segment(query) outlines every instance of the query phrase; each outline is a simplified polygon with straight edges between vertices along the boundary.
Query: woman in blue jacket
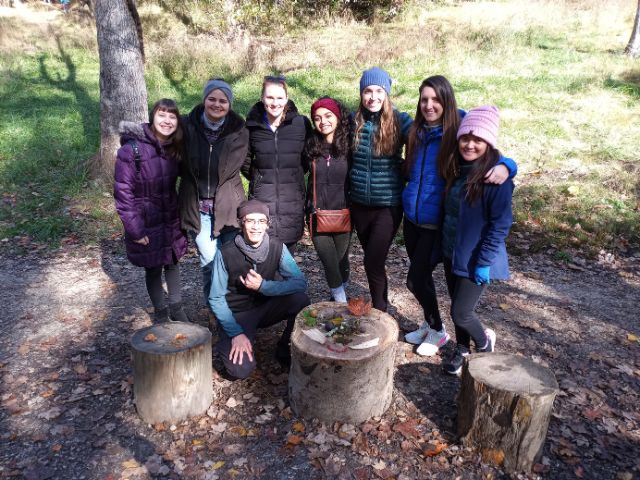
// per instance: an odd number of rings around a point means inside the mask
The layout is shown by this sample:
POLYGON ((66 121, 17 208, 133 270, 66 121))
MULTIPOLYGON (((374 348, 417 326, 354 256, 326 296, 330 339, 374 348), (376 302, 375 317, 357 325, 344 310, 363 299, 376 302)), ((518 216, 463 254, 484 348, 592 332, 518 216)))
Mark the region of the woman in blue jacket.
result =
POLYGON ((505 242, 512 223, 512 203, 513 183, 510 179, 501 185, 485 184, 485 175, 504 158, 496 148, 499 122, 498 109, 493 106, 485 106, 470 110, 461 122, 457 135, 458 145, 452 156, 455 161, 455 168, 445 176, 446 192, 442 237, 442 250, 447 286, 452 299, 451 314, 455 327, 457 346, 450 356, 442 362, 445 373, 456 374, 460 373, 465 356, 470 353, 470 343, 473 338, 477 352, 493 352, 496 339, 495 332, 489 328, 485 329, 474 311, 480 297, 491 280, 503 280, 509 277, 508 261, 505 242))
POLYGON ((399 112, 394 109, 390 99, 391 79, 387 72, 376 66, 363 72, 360 82, 360 106, 354 118, 354 141, 351 168, 349 174, 349 188, 352 221, 364 252, 364 266, 368 281, 373 307, 386 312, 388 305, 388 286, 385 264, 391 244, 402 219, 402 191, 404 183, 402 172, 402 151, 412 119, 406 112, 399 112))
MULTIPOLYGON (((437 75, 424 79, 419 90, 420 95, 414 122, 409 132, 406 159, 403 169, 408 181, 402 195, 404 214, 403 234, 410 263, 407 279, 407 286, 422 306, 425 320, 417 330, 404 336, 407 342, 419 345, 417 353, 421 355, 434 355, 450 339, 441 320, 432 273, 440 258, 440 228, 446 176, 455 172, 456 165, 451 156, 457 145, 456 136, 460 122, 465 112, 458 109, 452 86, 445 77, 437 75)), ((503 158, 485 174, 484 183, 501 184, 517 173, 517 165, 510 159, 503 158)))

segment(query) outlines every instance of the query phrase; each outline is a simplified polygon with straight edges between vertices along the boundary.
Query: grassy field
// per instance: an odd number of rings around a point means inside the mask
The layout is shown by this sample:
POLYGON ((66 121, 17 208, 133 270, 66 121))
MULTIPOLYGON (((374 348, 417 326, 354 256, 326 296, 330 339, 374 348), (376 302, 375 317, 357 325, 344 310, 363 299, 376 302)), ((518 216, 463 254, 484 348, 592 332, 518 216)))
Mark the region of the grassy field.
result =
MULTIPOLYGON (((526 1, 515 0, 495 2, 421 2, 392 23, 366 26, 338 19, 332 26, 271 37, 225 37, 190 33, 186 27, 150 4, 141 9, 147 49, 146 77, 150 101, 166 96, 175 98, 185 113, 199 101, 202 82, 212 76, 224 76, 233 84, 237 100, 233 108, 244 115, 258 98, 261 78, 265 73, 285 72, 291 85, 290 96, 304 113, 318 95, 334 95, 356 108, 358 77, 363 69, 375 64, 386 68, 394 79, 394 100, 398 108, 414 114, 420 81, 431 74, 443 74, 451 80, 462 109, 492 102, 501 109, 500 149, 520 164, 515 200, 516 230, 530 250, 552 249, 560 259, 570 259, 576 249, 628 251, 629 243, 635 251, 640 240, 640 162, 636 147, 640 144, 640 64, 621 55, 629 35, 636 3, 632 0, 526 1)), ((79 11, 65 17, 42 11, 10 16, 5 8, 0 15, 0 183, 3 200, 0 209, 0 240, 6 244, 56 244, 72 241, 90 242, 120 232, 109 190, 86 177, 86 161, 97 151, 99 106, 97 47, 90 19, 79 11)))

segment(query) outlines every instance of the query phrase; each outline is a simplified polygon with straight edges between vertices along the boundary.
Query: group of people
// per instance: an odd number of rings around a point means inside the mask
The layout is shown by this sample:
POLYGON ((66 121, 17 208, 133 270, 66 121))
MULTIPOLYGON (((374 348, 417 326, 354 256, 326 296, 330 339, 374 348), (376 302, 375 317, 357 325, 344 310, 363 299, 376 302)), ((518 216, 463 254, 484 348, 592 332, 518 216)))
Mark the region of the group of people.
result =
POLYGON ((423 309, 424 319, 417 330, 404 336, 423 355, 434 355, 450 340, 440 315, 432 271, 443 262, 457 344, 443 361, 444 372, 458 374, 474 340, 476 351, 494 351, 495 333, 483 325, 473 310, 490 280, 509 277, 505 242, 511 223, 511 200, 516 164, 497 150, 499 111, 491 105, 465 111, 458 109, 451 83, 439 74, 425 79, 420 86, 415 118, 394 108, 391 99, 392 80, 387 72, 376 67, 364 71, 360 79, 360 105, 352 114, 335 98, 321 97, 311 105, 310 122, 289 98, 285 77, 265 76, 260 100, 252 107, 245 120, 232 110, 234 98, 231 86, 221 79, 211 79, 204 85, 202 103, 182 117, 174 101, 162 98, 152 108, 148 125, 123 122, 121 144, 116 163, 114 196, 124 227, 128 260, 144 268, 147 288, 154 310, 154 321, 188 321, 181 300, 178 260, 186 251, 188 235, 196 243, 202 269, 204 299, 218 321, 217 349, 230 376, 243 379, 255 369, 253 346, 256 329, 287 321, 275 356, 283 363, 290 361, 289 342, 295 315, 308 304, 305 278, 292 257, 306 225, 324 270, 332 301, 346 302, 350 274, 349 253, 353 226, 364 251, 364 265, 373 308, 388 311, 388 281, 384 264, 401 223, 410 264, 406 284, 423 309), (339 215, 342 227, 324 223, 326 213, 339 215), (164 270, 168 296, 167 306, 161 282, 164 270), (241 174, 250 182, 246 200, 241 174))

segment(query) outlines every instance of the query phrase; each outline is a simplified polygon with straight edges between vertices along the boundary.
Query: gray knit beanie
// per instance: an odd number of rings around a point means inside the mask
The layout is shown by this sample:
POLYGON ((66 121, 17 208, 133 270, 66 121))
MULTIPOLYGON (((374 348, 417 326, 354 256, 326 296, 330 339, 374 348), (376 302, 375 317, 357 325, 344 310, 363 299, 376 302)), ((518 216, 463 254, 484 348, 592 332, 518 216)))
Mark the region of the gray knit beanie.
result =
POLYGON ((230 104, 234 103, 233 102, 233 93, 230 85, 221 79, 210 79, 205 85, 203 89, 203 102, 211 91, 218 89, 222 91, 227 98, 230 104))

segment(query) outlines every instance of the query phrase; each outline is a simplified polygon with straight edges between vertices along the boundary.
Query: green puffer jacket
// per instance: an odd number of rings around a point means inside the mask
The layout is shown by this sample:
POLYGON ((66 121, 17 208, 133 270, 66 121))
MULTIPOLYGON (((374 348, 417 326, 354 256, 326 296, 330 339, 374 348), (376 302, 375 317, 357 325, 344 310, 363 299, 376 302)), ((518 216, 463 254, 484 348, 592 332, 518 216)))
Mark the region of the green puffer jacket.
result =
POLYGON ((380 112, 372 113, 365 111, 364 116, 365 122, 360 132, 360 137, 358 143, 354 144, 351 169, 349 174, 350 192, 350 200, 354 203, 369 206, 379 206, 384 207, 401 205, 404 180, 401 170, 402 162, 402 148, 406 142, 409 129, 412 123, 412 118, 405 112, 395 112, 399 124, 401 135, 401 141, 395 153, 388 156, 377 156, 374 151, 373 139, 380 122, 380 112))

